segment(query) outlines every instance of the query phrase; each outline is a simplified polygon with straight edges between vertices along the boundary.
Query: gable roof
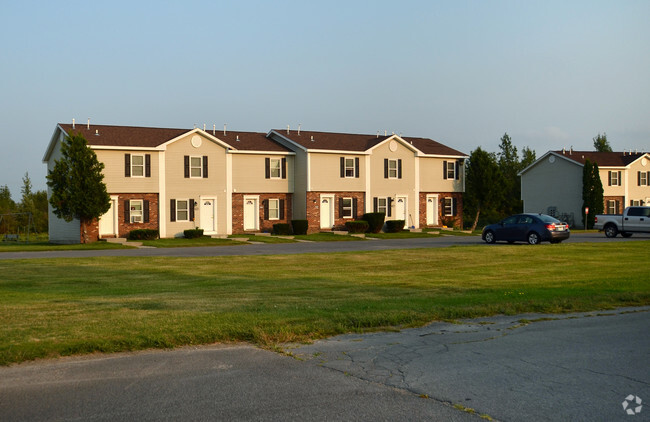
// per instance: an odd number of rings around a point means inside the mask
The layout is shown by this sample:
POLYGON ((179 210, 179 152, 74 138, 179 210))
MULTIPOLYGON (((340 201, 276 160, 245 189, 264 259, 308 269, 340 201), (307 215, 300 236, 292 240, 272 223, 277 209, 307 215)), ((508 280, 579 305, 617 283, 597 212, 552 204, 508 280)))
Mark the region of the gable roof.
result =
POLYGON ((99 125, 93 124, 89 126, 76 124, 74 130, 71 124, 61 124, 61 129, 68 134, 77 133, 83 135, 91 146, 131 147, 156 148, 183 135, 194 131, 199 132, 210 138, 216 139, 230 146, 235 150, 288 152, 289 149, 266 137, 266 133, 227 131, 225 135, 221 132, 217 132, 213 135, 208 131, 203 131, 199 129, 183 129, 125 126, 99 125))
POLYGON ((645 153, 609 152, 562 150, 556 151, 549 151, 522 170, 517 174, 520 176, 549 156, 552 155, 561 159, 564 159, 577 165, 583 167, 587 160, 593 163, 597 163, 600 168, 619 167, 623 168, 628 166, 637 160, 645 156, 648 158, 649 154, 645 153))
POLYGON ((466 157, 467 155, 428 138, 410 137, 405 137, 394 135, 387 135, 355 134, 312 131, 293 131, 289 133, 285 130, 271 130, 276 134, 307 150, 349 151, 350 152, 365 152, 391 138, 398 138, 411 145, 422 153, 429 155, 437 155, 466 157))

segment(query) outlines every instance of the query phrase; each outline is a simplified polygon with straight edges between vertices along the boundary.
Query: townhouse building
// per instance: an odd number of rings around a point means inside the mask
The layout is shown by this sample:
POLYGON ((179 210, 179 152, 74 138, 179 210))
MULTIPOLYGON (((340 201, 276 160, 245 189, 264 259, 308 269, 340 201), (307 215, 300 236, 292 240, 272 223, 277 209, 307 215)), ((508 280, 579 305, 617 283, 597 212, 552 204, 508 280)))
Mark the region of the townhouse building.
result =
POLYGON ((635 152, 605 152, 562 150, 558 151, 549 151, 529 166, 520 172, 521 180, 521 198, 524 203, 524 212, 538 212, 557 216, 567 221, 573 226, 582 228, 582 173, 586 160, 598 164, 600 177, 603 187, 605 213, 610 214, 622 213, 625 206, 650 204, 650 154, 635 152))
MULTIPOLYGON (((342 228, 346 221, 360 218, 365 212, 385 212, 387 219, 404 220, 406 226, 416 228, 462 223, 462 199, 466 155, 430 139, 403 137, 396 135, 370 135, 282 130, 271 130, 267 133, 178 129, 61 123, 57 125, 43 159, 50 171, 60 156, 60 147, 65 137, 75 132, 83 135, 104 165, 104 180, 111 198, 111 209, 93 224, 92 238, 126 237, 131 230, 142 228, 158 229, 162 238, 182 236, 184 229, 201 228, 207 235, 224 235, 272 230, 273 223, 289 223, 293 219, 308 219, 309 232, 342 228)), ((62 243, 79 243, 80 225, 78 221, 68 223, 56 217, 50 209, 50 241, 62 243)))

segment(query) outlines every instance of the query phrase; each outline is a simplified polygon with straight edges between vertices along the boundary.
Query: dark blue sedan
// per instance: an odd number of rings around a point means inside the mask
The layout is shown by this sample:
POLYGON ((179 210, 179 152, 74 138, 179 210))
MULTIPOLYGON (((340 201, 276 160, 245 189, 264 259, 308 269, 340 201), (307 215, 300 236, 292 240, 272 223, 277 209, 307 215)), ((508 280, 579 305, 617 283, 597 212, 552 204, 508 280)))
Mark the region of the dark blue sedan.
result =
POLYGON ((497 241, 505 241, 512 243, 519 241, 527 242, 532 245, 545 241, 549 241, 552 243, 559 243, 564 240, 569 238, 570 234, 569 225, 545 214, 518 214, 506 218, 498 223, 486 226, 483 230, 482 235, 482 239, 487 243, 494 243, 497 241))

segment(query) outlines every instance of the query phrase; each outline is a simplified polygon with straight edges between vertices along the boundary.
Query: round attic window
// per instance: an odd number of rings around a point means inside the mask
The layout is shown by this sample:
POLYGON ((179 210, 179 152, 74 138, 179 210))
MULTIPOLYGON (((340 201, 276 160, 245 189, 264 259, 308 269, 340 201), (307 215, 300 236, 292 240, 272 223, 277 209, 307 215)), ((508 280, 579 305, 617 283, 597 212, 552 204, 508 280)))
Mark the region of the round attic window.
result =
POLYGON ((641 162, 642 166, 646 166, 647 164, 647 160, 644 156, 644 158, 642 158, 641 162))
POLYGON ((555 156, 551 155, 548 159, 549 163, 551 163, 551 164, 555 162, 555 156))
POLYGON ((198 148, 201 146, 202 142, 201 136, 195 135, 191 138, 191 143, 193 147, 198 148))
POLYGON ((397 149, 397 142, 393 140, 389 143, 389 147, 390 151, 395 152, 397 149))

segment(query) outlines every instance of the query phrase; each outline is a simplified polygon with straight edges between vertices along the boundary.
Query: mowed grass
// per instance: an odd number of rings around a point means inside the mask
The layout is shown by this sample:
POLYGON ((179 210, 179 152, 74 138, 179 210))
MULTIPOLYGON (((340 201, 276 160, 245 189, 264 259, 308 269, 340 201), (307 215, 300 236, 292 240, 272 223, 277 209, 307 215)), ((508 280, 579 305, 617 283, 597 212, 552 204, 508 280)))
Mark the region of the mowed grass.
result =
POLYGON ((267 346, 290 341, 305 341, 341 333, 420 325, 431 321, 501 314, 583 311, 650 304, 650 279, 644 266, 650 241, 618 243, 543 245, 483 245, 447 248, 370 252, 244 257, 178 258, 113 258, 9 260, 0 263, 0 364, 66 355, 241 341, 267 346))

